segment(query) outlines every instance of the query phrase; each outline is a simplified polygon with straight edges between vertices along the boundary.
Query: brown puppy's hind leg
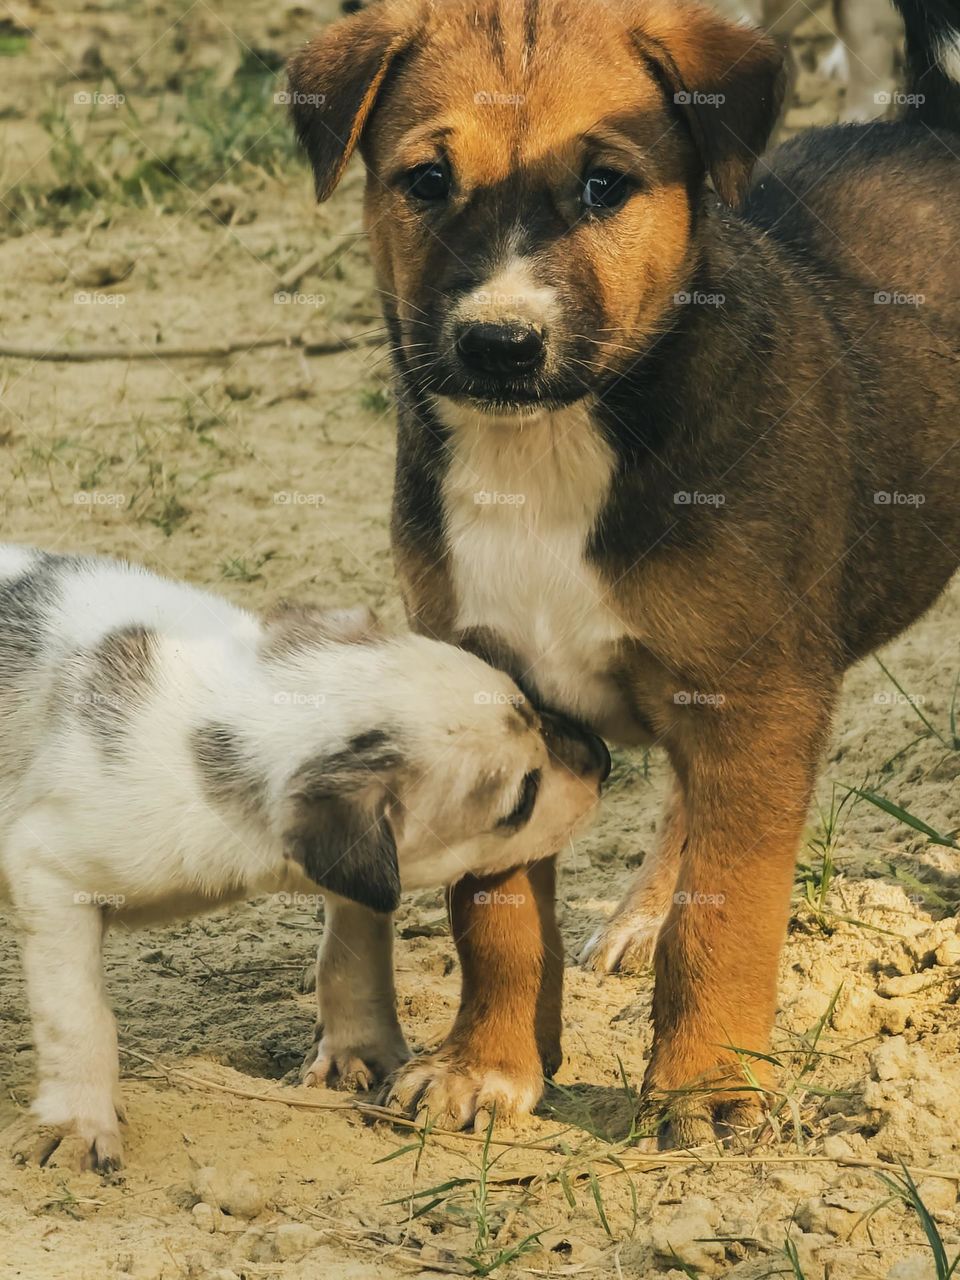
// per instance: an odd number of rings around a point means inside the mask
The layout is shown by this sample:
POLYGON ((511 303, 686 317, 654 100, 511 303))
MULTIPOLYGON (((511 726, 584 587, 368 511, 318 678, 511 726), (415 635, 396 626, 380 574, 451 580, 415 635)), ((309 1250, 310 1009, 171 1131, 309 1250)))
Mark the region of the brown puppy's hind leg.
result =
POLYGON ((801 838, 830 708, 823 691, 810 689, 754 707, 750 715, 720 712, 714 725, 701 722, 689 736, 690 757, 675 759, 690 796, 688 840, 684 849, 675 899, 658 941, 655 955, 654 1044, 643 1087, 648 1110, 669 1124, 666 1135, 673 1145, 691 1145, 714 1138, 714 1122, 725 1119, 741 1124, 758 1118, 763 1093, 771 1080, 771 1065, 759 1056, 766 1053, 776 1007, 778 957, 786 934, 796 852, 801 838))
POLYGON ((681 856, 687 832, 682 793, 676 783, 664 813, 656 849, 646 857, 624 896, 609 919, 589 938, 580 955, 581 964, 602 973, 624 972, 637 973, 650 968, 658 935, 671 906, 679 873, 681 856))
POLYGON ((461 1004, 453 1027, 439 1049, 409 1062, 387 1086, 387 1102, 409 1113, 427 1113, 440 1128, 485 1127, 494 1108, 499 1119, 508 1119, 530 1112, 542 1096, 543 1076, 559 1067, 563 968, 562 946, 554 912, 555 862, 554 858, 495 877, 464 877, 449 892, 450 915, 462 971, 461 1004))

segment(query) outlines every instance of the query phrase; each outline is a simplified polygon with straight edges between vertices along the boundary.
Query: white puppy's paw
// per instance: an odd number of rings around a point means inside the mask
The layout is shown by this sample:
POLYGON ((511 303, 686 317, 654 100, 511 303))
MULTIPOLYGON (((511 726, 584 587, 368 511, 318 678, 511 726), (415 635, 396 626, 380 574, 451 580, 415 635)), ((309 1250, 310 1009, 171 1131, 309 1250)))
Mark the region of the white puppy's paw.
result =
POLYGON ((401 1111, 409 1116, 427 1119, 441 1129, 457 1130, 471 1127, 477 1132, 485 1132, 495 1112, 497 1122, 513 1122, 529 1114, 539 1102, 543 1089, 543 1077, 539 1072, 526 1075, 508 1075, 496 1069, 474 1068, 459 1063, 456 1057, 441 1050, 413 1059, 388 1082, 381 1094, 384 1105, 401 1111))
POLYGON ((92 1170, 102 1174, 110 1174, 123 1166, 123 1149, 118 1125, 106 1126, 80 1120, 58 1125, 45 1124, 31 1114, 15 1121, 3 1131, 2 1142, 16 1164, 26 1165, 53 1166, 74 1171, 92 1170))
POLYGON ((379 1043, 364 1043, 361 1039, 349 1045, 338 1045, 321 1032, 305 1058, 301 1072, 302 1084, 307 1087, 331 1087, 362 1092, 369 1091, 381 1083, 409 1059, 410 1053, 403 1039, 392 1039, 379 1043))
POLYGON ((579 960, 583 967, 607 974, 617 972, 642 973, 652 966, 656 943, 664 917, 648 914, 616 913, 592 934, 580 952, 579 960))

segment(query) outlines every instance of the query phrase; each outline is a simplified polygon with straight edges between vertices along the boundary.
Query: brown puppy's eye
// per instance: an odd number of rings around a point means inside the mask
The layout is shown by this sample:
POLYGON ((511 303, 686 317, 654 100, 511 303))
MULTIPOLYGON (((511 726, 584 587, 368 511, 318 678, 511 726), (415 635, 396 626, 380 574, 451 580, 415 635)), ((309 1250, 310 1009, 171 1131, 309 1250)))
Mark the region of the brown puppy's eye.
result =
POLYGON ((507 815, 496 822, 498 827, 515 830, 524 825, 531 817, 536 801, 539 789, 541 776, 540 770, 533 770, 524 776, 521 786, 519 799, 514 809, 507 815))
POLYGON ((620 208, 635 188, 632 180, 624 173, 610 169, 599 168, 588 171, 584 178, 581 193, 581 200, 584 206, 594 212, 609 212, 620 208))
POLYGON ((449 194, 451 183, 449 168, 444 162, 432 162, 417 166, 408 173, 406 187, 408 194, 423 202, 438 202, 446 199, 449 194))

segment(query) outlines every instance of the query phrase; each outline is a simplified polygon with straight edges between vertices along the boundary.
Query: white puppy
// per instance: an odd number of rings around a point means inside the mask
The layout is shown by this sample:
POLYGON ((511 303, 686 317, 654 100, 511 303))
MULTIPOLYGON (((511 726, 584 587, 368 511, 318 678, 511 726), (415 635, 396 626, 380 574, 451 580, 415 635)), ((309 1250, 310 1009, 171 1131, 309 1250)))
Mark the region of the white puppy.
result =
POLYGON ((0 887, 19 923, 39 1074, 34 1120, 58 1137, 78 1135, 88 1162, 103 1170, 121 1159, 116 1032, 104 989, 100 944, 111 918, 134 923, 189 913, 262 892, 321 886, 330 893, 327 912, 355 913, 354 936, 326 949, 341 992, 344 963, 356 965, 350 1000, 322 1008, 325 1062, 390 1068, 406 1054, 394 1008, 387 917, 404 889, 438 885, 552 854, 595 805, 606 752, 596 740, 542 721, 510 679, 463 651, 420 637, 384 638, 366 610, 333 612, 286 606, 263 620, 199 589, 168 581, 128 564, 0 545, 0 887))

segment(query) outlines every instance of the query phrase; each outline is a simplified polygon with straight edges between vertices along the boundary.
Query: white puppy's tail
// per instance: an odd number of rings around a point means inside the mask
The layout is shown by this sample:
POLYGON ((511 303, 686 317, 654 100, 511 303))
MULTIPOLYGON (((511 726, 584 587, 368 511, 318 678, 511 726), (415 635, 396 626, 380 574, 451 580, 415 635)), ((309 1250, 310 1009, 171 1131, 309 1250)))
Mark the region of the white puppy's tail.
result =
POLYGON ((901 113, 905 120, 914 119, 933 128, 947 128, 960 131, 960 0, 893 0, 905 23, 907 73, 905 110, 901 113))

